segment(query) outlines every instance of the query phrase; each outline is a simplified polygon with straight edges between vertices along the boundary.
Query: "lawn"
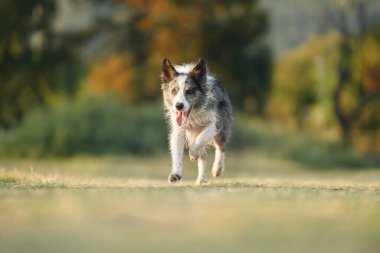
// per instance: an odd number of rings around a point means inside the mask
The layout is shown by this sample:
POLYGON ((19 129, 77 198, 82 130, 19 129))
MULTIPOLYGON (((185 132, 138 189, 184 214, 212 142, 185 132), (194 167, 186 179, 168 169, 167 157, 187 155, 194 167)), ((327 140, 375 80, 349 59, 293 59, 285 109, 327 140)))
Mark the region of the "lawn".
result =
POLYGON ((199 187, 193 185, 196 175, 195 164, 186 161, 184 180, 174 185, 167 183, 166 178, 169 172, 169 161, 167 155, 160 155, 140 157, 127 156, 77 157, 66 159, 26 160, 2 159, 0 163, 0 252, 196 252, 380 252, 380 167, 354 168, 338 167, 326 170, 311 168, 301 163, 271 157, 256 150, 229 154, 227 161, 227 170, 222 179, 211 179, 207 185, 199 187))

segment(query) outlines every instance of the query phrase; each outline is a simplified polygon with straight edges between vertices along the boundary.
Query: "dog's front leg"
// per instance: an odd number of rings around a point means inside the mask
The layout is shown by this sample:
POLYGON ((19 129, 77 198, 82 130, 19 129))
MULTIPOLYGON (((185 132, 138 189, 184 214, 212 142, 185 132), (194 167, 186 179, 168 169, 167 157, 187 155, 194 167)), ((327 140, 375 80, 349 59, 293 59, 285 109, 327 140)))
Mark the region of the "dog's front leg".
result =
POLYGON ((207 176, 206 171, 207 169, 206 150, 207 143, 215 136, 216 130, 215 124, 210 124, 197 136, 194 143, 190 149, 190 159, 194 160, 198 158, 198 175, 197 179, 195 183, 198 185, 200 185, 204 183, 207 183, 207 176))
POLYGON ((173 127, 170 137, 170 147, 172 162, 172 169, 170 174, 168 180, 173 183, 180 180, 182 178, 183 168, 182 162, 185 142, 185 135, 184 131, 177 127, 173 127))
POLYGON ((207 173, 206 175, 207 168, 207 164, 206 155, 205 153, 199 157, 198 160, 198 176, 195 182, 196 185, 200 185, 204 183, 207 183, 207 173))
POLYGON ((196 160, 204 154, 205 154, 206 147, 208 142, 215 136, 216 132, 216 128, 215 124, 210 124, 202 130, 196 138, 194 142, 191 146, 189 152, 190 159, 193 161, 196 160))

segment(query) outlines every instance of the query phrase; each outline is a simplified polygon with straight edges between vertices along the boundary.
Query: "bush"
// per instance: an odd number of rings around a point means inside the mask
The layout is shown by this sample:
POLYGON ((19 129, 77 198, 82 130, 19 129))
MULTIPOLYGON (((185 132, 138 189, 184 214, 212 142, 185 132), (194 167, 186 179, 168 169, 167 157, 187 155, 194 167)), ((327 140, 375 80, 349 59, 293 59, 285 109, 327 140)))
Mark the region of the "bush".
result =
POLYGON ((338 142, 329 141, 318 135, 313 135, 304 131, 299 131, 295 132, 285 129, 278 125, 273 125, 268 122, 264 122, 258 119, 248 117, 240 115, 236 115, 234 121, 234 125, 232 137, 229 146, 231 149, 238 150, 246 149, 258 151, 257 154, 264 155, 273 158, 288 160, 303 164, 310 168, 319 169, 350 168, 379 167, 380 161, 376 156, 363 155, 359 155, 349 148, 343 146, 338 142))
POLYGON ((1 154, 20 156, 66 156, 81 153, 95 154, 108 153, 151 153, 166 149, 167 145, 166 136, 166 127, 161 106, 152 105, 141 107, 127 105, 114 97, 109 96, 101 98, 88 98, 77 101, 65 101, 51 108, 39 108, 29 114, 19 128, 1 134, 0 139, 1 146, 0 150, 1 154))

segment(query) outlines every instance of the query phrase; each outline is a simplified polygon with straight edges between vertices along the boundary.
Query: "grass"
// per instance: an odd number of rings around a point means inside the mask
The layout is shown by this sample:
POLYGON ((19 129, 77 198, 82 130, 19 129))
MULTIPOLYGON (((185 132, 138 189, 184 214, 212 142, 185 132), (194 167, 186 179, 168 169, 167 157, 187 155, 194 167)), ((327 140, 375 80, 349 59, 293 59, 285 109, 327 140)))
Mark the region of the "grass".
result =
POLYGON ((193 185, 196 174, 195 165, 186 160, 184 180, 177 185, 166 183, 169 161, 167 156, 137 157, 74 157, 69 159, 25 160, 1 159, 0 166, 0 252, 223 252, 380 252, 378 237, 380 230, 380 171, 377 167, 354 170, 341 167, 325 170, 310 169, 303 163, 269 157, 267 153, 255 151, 228 154, 227 170, 223 178, 210 180, 209 184, 198 188, 193 185))

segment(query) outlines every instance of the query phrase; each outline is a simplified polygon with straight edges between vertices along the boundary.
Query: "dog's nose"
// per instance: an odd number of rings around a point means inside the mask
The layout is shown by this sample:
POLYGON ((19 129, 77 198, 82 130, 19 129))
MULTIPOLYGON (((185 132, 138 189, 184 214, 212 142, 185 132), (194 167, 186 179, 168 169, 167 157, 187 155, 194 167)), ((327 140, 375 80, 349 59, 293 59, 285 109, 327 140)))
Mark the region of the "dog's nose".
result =
POLYGON ((182 110, 184 108, 184 104, 182 103, 176 103, 175 107, 176 107, 177 110, 182 110))

